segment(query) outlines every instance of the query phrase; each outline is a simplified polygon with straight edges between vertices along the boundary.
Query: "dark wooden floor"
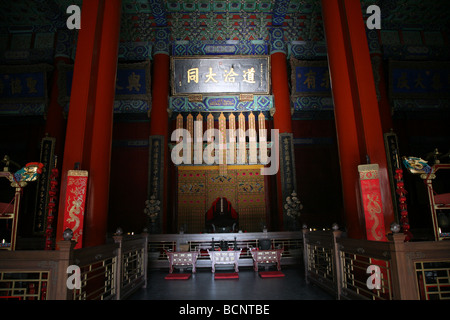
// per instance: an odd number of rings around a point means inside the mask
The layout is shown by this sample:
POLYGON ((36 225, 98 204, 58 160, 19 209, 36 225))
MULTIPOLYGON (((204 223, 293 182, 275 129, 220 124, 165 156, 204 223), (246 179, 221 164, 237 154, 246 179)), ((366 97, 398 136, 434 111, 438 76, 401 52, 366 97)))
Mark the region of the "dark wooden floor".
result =
MULTIPOLYGON (((164 278, 168 273, 168 269, 151 270, 148 275, 148 283, 147 288, 140 289, 129 298, 129 300, 334 300, 334 297, 330 295, 322 289, 311 284, 306 284, 303 269, 299 266, 287 266, 282 268, 285 277, 279 278, 262 278, 250 267, 240 268, 239 273, 239 279, 229 280, 215 280, 210 268, 198 268, 197 273, 192 275, 190 279, 186 280, 165 280, 164 278)), ((216 270, 216 273, 233 272, 233 270, 216 270)), ((190 270, 176 270, 173 272, 190 272, 190 270)))

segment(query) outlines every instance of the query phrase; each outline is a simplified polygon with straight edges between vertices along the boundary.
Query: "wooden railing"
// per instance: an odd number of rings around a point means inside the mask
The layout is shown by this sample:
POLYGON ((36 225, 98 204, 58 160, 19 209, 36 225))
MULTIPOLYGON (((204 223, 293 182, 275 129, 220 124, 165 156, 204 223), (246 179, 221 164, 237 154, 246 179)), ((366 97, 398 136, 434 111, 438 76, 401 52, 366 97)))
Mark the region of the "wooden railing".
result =
POLYGON ((450 241, 405 242, 403 234, 393 234, 389 236, 389 241, 383 242, 353 239, 342 237, 342 231, 314 232, 303 229, 305 275, 307 283, 313 283, 333 294, 338 299, 405 300, 437 300, 450 299, 450 241), (374 275, 369 267, 377 270, 374 275), (375 280, 378 274, 379 281, 375 280))
POLYGON ((136 236, 114 236, 114 241, 104 245, 79 249, 74 250, 75 242, 68 240, 58 242, 59 250, 47 251, 34 250, 28 251, 8 251, 0 252, 0 299, 39 300, 115 300, 124 299, 139 288, 147 286, 147 264, 148 258, 147 251, 148 235, 144 233, 136 236), (76 287, 76 281, 72 282, 70 278, 74 275, 69 266, 79 267, 79 274, 80 286, 76 287))
POLYGON ((388 242, 380 242, 347 238, 339 231, 310 232, 306 228, 303 232, 276 232, 221 234, 179 234, 123 236, 114 236, 113 242, 101 246, 76 249, 74 241, 62 241, 58 243, 59 250, 47 251, 0 251, 0 299, 49 300, 102 300, 124 299, 138 289, 147 285, 147 267, 168 267, 166 250, 176 251, 180 249, 191 251, 200 251, 197 267, 212 267, 206 250, 214 245, 218 246, 222 240, 227 241, 229 246, 236 246, 242 250, 239 260, 239 266, 252 266, 251 248, 256 248, 264 240, 270 239, 270 247, 275 248, 284 248, 281 265, 300 263, 302 251, 305 268, 305 276, 307 283, 314 283, 335 295, 337 299, 405 300, 433 300, 450 299, 450 241, 405 242, 403 234, 391 234, 388 242), (70 288, 69 281, 72 273, 68 273, 69 266, 79 267, 81 284, 79 288, 70 288), (373 287, 374 274, 368 273, 368 268, 375 266, 379 276, 379 287, 373 287))
POLYGON ((197 268, 211 268, 211 262, 207 250, 220 245, 221 241, 226 241, 229 248, 234 248, 236 241, 236 247, 242 250, 239 259, 239 266, 253 266, 253 259, 251 253, 251 248, 258 248, 263 241, 270 240, 269 246, 272 248, 284 248, 281 260, 282 265, 296 264, 301 263, 303 246, 302 231, 296 232, 260 232, 238 233, 216 233, 194 234, 167 234, 149 235, 149 268, 161 268, 168 267, 168 261, 166 251, 200 251, 197 261, 197 268))

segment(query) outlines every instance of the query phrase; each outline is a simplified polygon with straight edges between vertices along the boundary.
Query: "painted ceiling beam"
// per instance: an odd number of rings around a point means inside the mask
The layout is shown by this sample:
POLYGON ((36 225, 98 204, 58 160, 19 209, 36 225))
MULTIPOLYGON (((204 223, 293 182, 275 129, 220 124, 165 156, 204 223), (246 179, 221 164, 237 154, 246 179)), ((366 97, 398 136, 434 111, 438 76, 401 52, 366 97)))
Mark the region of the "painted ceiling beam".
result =
POLYGON ((149 3, 151 8, 152 14, 154 17, 155 23, 160 27, 167 26, 167 14, 166 9, 164 3, 164 1, 160 0, 149 0, 149 3))
POLYGON ((272 21, 272 25, 276 26, 280 26, 283 24, 285 17, 287 13, 290 2, 290 0, 276 0, 274 5, 272 21))

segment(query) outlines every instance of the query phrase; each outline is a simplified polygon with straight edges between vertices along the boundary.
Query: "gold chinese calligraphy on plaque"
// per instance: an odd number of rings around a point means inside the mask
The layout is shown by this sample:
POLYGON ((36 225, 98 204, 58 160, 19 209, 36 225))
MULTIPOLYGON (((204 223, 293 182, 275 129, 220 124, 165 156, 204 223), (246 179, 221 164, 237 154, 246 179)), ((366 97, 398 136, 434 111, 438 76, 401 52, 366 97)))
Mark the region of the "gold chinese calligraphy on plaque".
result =
POLYGON ((264 95, 270 93, 270 56, 218 56, 184 57, 171 57, 171 64, 172 95, 216 94, 243 94, 247 93, 264 95))

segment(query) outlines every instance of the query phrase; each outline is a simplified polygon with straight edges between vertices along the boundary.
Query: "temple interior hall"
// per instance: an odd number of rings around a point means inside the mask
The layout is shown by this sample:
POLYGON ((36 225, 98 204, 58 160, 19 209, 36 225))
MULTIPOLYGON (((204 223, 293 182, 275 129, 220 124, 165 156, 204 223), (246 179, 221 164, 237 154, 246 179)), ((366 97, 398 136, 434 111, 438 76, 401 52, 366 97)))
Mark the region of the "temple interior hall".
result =
POLYGON ((450 7, 447 0, 48 0, 0 1, 0 300, 450 300, 450 7))

